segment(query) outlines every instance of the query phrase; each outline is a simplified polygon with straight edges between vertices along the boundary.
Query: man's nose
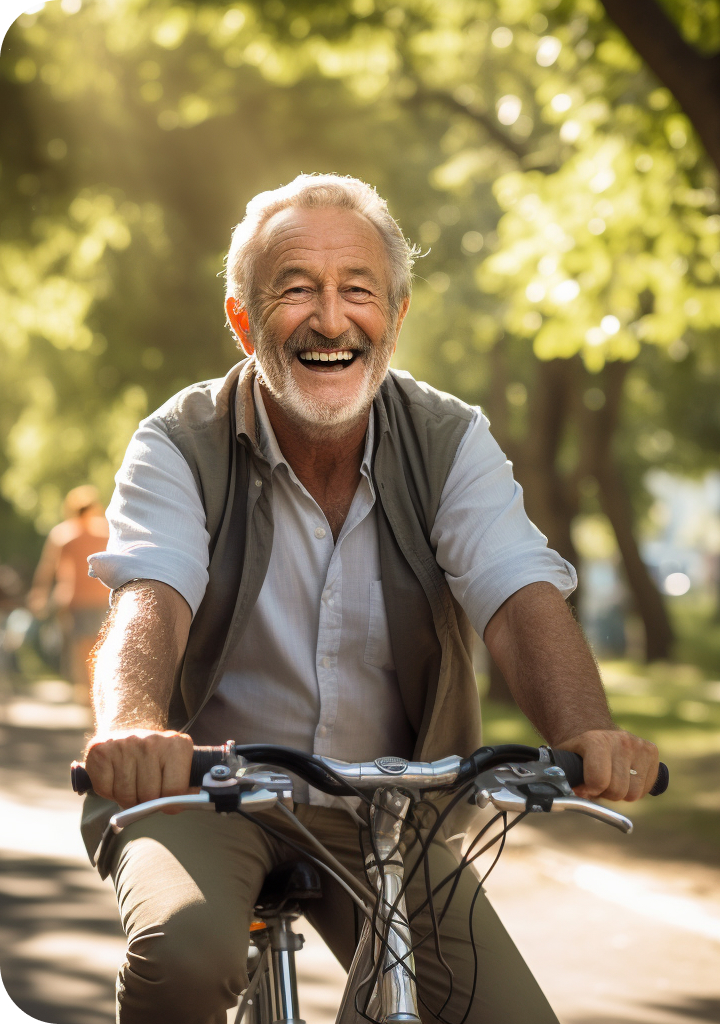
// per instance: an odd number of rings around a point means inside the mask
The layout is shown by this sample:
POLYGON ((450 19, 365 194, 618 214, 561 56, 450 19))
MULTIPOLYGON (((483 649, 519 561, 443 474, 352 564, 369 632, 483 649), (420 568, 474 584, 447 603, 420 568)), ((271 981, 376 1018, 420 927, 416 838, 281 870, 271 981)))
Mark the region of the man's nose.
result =
POLYGON ((329 339, 333 339, 344 333, 350 326, 342 307, 342 300, 336 289, 323 289, 318 295, 313 313, 309 321, 309 326, 320 334, 329 339))

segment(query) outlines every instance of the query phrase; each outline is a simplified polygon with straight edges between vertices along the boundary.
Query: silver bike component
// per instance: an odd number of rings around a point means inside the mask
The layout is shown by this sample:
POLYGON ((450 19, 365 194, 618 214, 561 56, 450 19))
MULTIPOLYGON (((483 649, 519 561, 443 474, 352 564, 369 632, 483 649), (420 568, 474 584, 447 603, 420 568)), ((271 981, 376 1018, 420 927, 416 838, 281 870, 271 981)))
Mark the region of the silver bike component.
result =
POLYGON ((589 815, 599 820, 614 826, 626 834, 630 834, 633 830, 633 822, 623 815, 609 808, 578 797, 556 797, 552 805, 552 811, 573 811, 589 815))
POLYGON ((483 791, 488 796, 485 804, 489 801, 499 810, 521 813, 525 812, 526 808, 526 797, 519 792, 503 787, 495 789, 491 789, 483 791))
MULTIPOLYGON (((115 834, 119 834, 125 827, 154 813, 169 808, 184 810, 193 809, 215 811, 209 792, 202 792, 198 794, 190 794, 160 798, 142 803, 117 813, 110 819, 109 826, 115 834)), ((252 812, 270 809, 276 805, 278 798, 277 794, 264 789, 240 794, 238 805, 252 812)), ((213 782, 213 788, 226 784, 213 782)))
POLYGON ((215 810, 208 793, 199 793, 165 797, 145 802, 117 813, 110 819, 109 825, 114 833, 118 834, 127 826, 151 814, 169 807, 181 810, 192 809, 215 810))
MULTIPOLYGON (((614 826, 629 835, 633 829, 633 822, 623 815, 609 808, 575 796, 563 796, 559 794, 553 798, 551 809, 553 812, 570 811, 582 813, 614 826)), ((477 792, 475 802, 480 807, 484 807, 490 802, 499 810, 521 813, 526 810, 527 798, 520 792, 504 787, 494 789, 484 789, 477 792)))
POLYGON ((203 776, 202 787, 210 789, 214 791, 218 791, 224 788, 228 789, 237 785, 237 781, 233 776, 230 768, 225 765, 219 765, 214 767, 203 776), (218 770, 222 773, 218 776, 218 770))
POLYGON ((406 761, 401 758, 379 758, 375 761, 352 764, 327 757, 318 758, 341 778, 360 790, 374 790, 379 786, 387 785, 392 778, 396 778, 403 786, 412 787, 443 786, 452 784, 456 780, 462 760, 459 756, 453 755, 431 763, 406 761))
MULTIPOLYGON (((371 810, 371 824, 377 857, 382 865, 382 872, 378 869, 374 853, 368 856, 368 872, 379 893, 379 916, 383 923, 387 946, 378 982, 369 1006, 369 1015, 384 1022, 403 1021, 409 1024, 420 1024, 414 975, 415 970, 411 936, 407 916, 405 896, 400 894, 402 888, 404 869, 399 847, 403 823, 412 797, 397 789, 382 789, 377 792, 371 810)), ((376 957, 380 951, 380 940, 376 938, 376 957)))
POLYGON ((219 791, 223 788, 239 787, 241 792, 260 789, 269 791, 276 794, 279 801, 291 811, 293 807, 293 784, 291 779, 286 775, 265 767, 254 765, 242 765, 237 770, 225 764, 215 766, 203 776, 202 786, 213 792, 219 791))
POLYGON ((270 947, 272 955, 272 968, 275 1014, 275 1020, 284 1024, 305 1024, 300 1017, 297 982, 294 953, 301 949, 304 941, 302 937, 293 933, 289 920, 282 914, 268 923, 270 947))
POLYGON ((288 776, 269 767, 246 764, 235 773, 234 782, 239 784, 242 789, 253 787, 258 787, 277 793, 278 801, 291 811, 293 810, 293 782, 288 776))
POLYGON ((243 810, 253 812, 270 809, 276 806, 278 799, 278 794, 265 789, 240 794, 239 805, 243 810))

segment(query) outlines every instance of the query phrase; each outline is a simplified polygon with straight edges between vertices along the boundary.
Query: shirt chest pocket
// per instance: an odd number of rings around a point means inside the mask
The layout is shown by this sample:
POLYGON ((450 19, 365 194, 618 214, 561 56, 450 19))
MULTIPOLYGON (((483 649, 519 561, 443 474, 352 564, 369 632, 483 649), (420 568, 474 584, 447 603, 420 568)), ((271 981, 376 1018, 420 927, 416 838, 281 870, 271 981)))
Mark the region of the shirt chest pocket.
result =
POLYGON ((386 610, 382 588, 382 581, 372 581, 370 585, 370 608, 368 634, 364 657, 365 664, 387 671, 395 671, 395 666, 392 653, 386 610))

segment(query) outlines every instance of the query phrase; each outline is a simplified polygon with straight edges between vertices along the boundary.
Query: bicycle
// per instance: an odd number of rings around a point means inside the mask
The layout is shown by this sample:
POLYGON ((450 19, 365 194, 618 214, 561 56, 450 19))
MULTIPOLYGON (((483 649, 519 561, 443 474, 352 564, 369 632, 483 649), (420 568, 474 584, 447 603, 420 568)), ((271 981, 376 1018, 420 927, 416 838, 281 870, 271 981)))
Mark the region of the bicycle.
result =
MULTIPOLYGON (((238 745, 231 741, 219 747, 195 747, 189 786, 200 787, 200 793, 156 799, 116 813, 107 828, 116 834, 130 824, 163 809, 204 809, 222 813, 238 812, 300 852, 300 858, 275 869, 267 876, 256 905, 248 956, 248 983, 238 1005, 234 1024, 304 1024, 300 1016, 294 954, 302 948, 303 938, 291 929, 300 914, 302 901, 322 895, 318 868, 331 874, 366 916, 336 1022, 346 1024, 361 1017, 376 1024, 420 1024, 411 932, 405 901, 406 886, 447 817, 464 799, 482 808, 492 805, 498 812, 467 846, 454 872, 426 894, 430 904, 446 884, 445 909, 454 895, 454 879, 484 852, 499 844, 498 851, 480 886, 499 859, 508 831, 529 813, 571 811, 587 814, 630 834, 633 822, 617 811, 575 796, 572 789, 583 782, 582 758, 570 752, 512 744, 481 748, 467 759, 454 755, 435 762, 412 762, 399 757, 381 757, 372 762, 348 763, 283 747, 262 744, 238 745), (293 815, 293 781, 279 770, 290 771, 326 794, 358 798, 366 818, 352 811, 366 829, 370 847, 366 862, 367 886, 358 881, 293 815), (255 814, 277 807, 294 825, 315 854, 287 839, 255 814), (419 858, 405 879, 402 843, 421 843, 419 858), (436 818, 427 828, 420 825, 419 809, 430 806, 436 818), (441 809, 427 801, 432 794, 449 798, 441 809), (502 819, 502 830, 482 844, 491 827, 502 819), (508 825, 508 812, 518 816, 508 825)), ((82 794, 92 787, 84 766, 74 761, 70 771, 74 791, 82 794)), ((664 793, 669 781, 668 766, 661 764, 651 795, 664 793)), ((433 928, 438 915, 432 910, 433 928)))

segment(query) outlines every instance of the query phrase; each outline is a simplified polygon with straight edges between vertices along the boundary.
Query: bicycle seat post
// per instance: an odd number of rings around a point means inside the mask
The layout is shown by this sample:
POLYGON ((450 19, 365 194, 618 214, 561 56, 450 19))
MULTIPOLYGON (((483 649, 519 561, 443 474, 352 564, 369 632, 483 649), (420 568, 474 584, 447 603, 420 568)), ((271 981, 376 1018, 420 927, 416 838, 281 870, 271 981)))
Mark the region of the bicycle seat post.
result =
POLYGON ((255 907, 255 913, 265 923, 271 958, 272 991, 273 999, 273 1020, 283 1024, 306 1024, 300 1017, 295 960, 295 953, 303 947, 304 940, 302 936, 293 932, 291 923, 301 915, 301 901, 321 897, 320 879, 315 868, 301 859, 279 865, 266 877, 255 907))
MULTIPOLYGON (((399 847, 403 823, 410 804, 410 797, 400 789, 384 789, 377 790, 371 811, 371 819, 375 848, 382 866, 381 873, 371 853, 367 859, 369 874, 379 893, 379 914, 384 924, 387 943, 382 972, 370 1006, 380 1001, 379 1019, 386 1023, 420 1024, 414 975, 415 971, 411 938, 404 895, 398 900, 403 881, 404 867, 399 847), (389 912, 397 900, 397 906, 393 914, 389 912)), ((381 945, 376 939, 376 950, 381 945)))

